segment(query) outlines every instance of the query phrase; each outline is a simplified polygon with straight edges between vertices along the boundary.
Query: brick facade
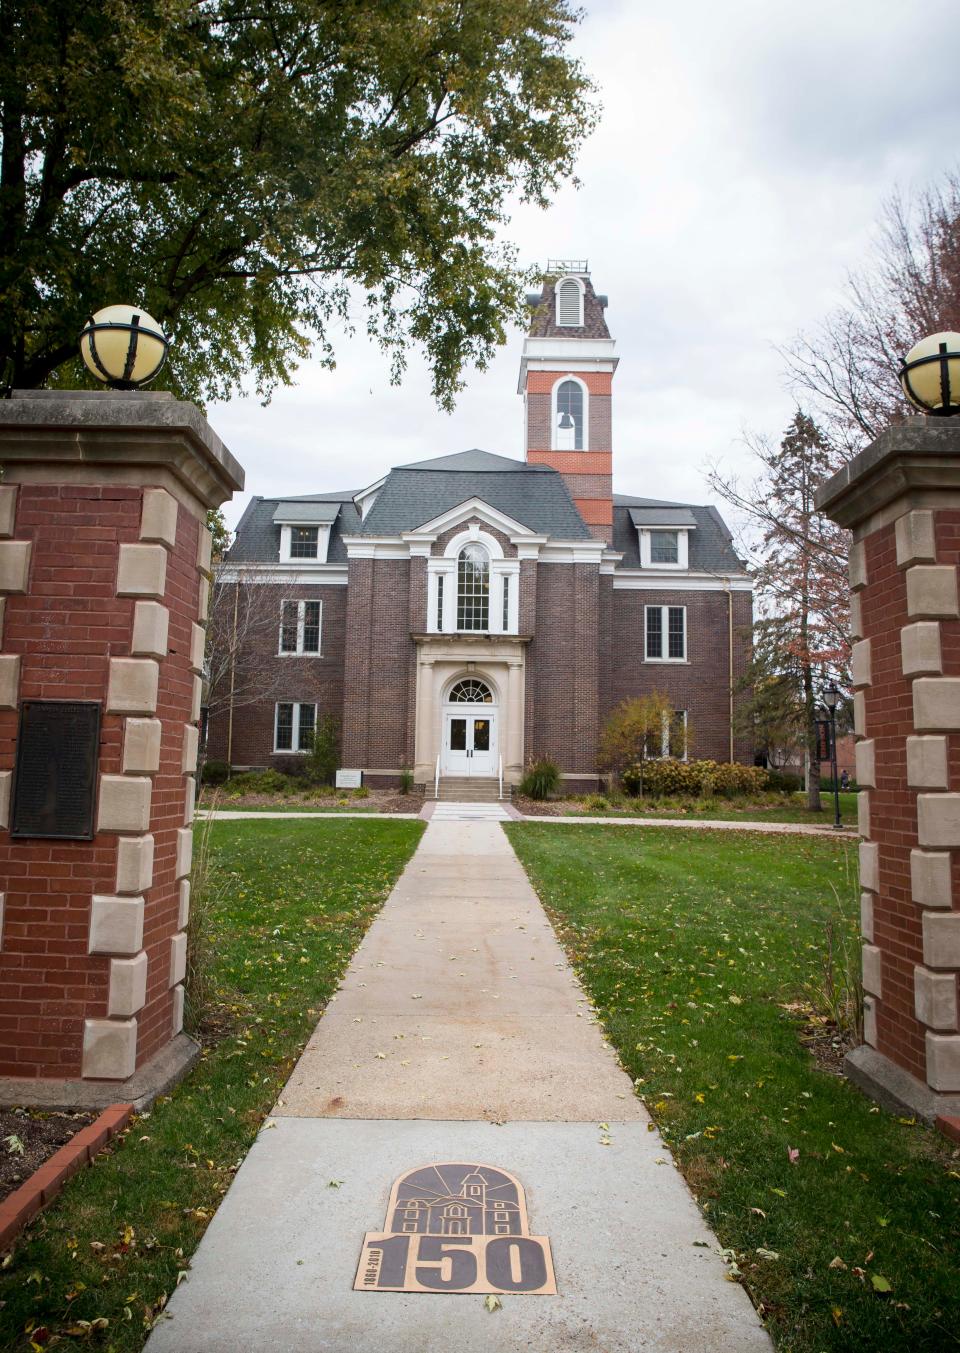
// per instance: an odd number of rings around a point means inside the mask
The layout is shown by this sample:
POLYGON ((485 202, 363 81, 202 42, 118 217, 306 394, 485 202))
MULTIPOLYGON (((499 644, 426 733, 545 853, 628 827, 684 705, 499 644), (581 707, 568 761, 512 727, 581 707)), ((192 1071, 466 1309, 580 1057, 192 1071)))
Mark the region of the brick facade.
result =
MULTIPOLYGON (((297 754, 274 752, 276 703, 289 702, 316 704, 317 722, 330 715, 340 729, 343 714, 347 589, 344 585, 258 584, 263 593, 262 609, 274 613, 275 623, 256 624, 243 651, 243 663, 251 669, 245 676, 246 693, 234 710, 232 757, 228 752, 228 680, 226 675, 213 697, 207 744, 207 758, 245 767, 270 767, 287 772, 301 759, 297 754), (321 601, 321 650, 319 654, 279 654, 281 608, 283 601, 321 601), (262 686, 256 699, 249 698, 255 680, 262 686)), ((219 604, 232 607, 232 585, 223 588, 219 604)))
MULTIPOLYGON (((669 591, 612 589, 609 660, 606 666, 602 707, 606 713, 625 700, 657 690, 664 693, 676 709, 686 710, 691 731, 689 755, 723 762, 730 760, 730 705, 728 671, 729 627, 727 595, 721 591, 669 591), (685 606, 686 610, 687 662, 644 662, 645 606, 685 606)), ((733 631, 733 678, 735 707, 744 698, 739 686, 748 671, 753 598, 749 592, 731 592, 733 631)), ((751 764, 754 750, 750 738, 734 732, 734 760, 751 764)))

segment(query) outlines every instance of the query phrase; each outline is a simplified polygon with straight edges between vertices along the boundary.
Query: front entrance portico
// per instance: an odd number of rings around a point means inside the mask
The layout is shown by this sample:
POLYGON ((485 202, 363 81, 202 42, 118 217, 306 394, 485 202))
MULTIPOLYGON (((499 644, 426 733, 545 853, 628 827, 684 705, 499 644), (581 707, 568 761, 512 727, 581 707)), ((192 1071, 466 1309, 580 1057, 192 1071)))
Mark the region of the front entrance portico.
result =
POLYGON ((418 635, 415 746, 415 776, 417 783, 433 783, 439 757, 441 775, 481 777, 497 777, 502 759, 504 783, 516 783, 522 778, 524 749, 524 669, 525 639, 505 636, 418 635))

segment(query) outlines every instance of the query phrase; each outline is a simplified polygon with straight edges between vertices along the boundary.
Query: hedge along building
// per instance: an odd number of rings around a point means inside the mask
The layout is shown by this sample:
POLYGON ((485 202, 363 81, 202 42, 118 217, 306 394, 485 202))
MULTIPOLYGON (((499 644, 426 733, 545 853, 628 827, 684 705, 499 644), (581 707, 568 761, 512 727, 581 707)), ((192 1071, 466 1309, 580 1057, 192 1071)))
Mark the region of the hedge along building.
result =
POLYGON ((556 760, 570 789, 596 788, 598 739, 605 717, 621 700, 655 690, 664 692, 693 728, 690 752, 719 760, 752 760, 752 744, 734 732, 736 691, 749 657, 753 585, 734 549, 729 531, 714 508, 613 494, 612 385, 618 361, 605 317, 606 298, 596 295, 585 262, 551 263, 541 293, 531 297, 531 321, 521 357, 519 387, 526 408, 523 461, 475 449, 400 466, 360 491, 321 493, 297 498, 255 497, 244 513, 222 572, 218 605, 230 609, 255 587, 268 622, 252 628, 236 662, 255 672, 264 696, 232 709, 222 690, 210 720, 208 756, 237 766, 294 769, 321 718, 332 715, 341 729, 341 766, 363 772, 366 783, 388 785, 411 767, 417 783, 432 785, 438 766, 441 776, 518 782, 527 763, 544 756, 556 760))

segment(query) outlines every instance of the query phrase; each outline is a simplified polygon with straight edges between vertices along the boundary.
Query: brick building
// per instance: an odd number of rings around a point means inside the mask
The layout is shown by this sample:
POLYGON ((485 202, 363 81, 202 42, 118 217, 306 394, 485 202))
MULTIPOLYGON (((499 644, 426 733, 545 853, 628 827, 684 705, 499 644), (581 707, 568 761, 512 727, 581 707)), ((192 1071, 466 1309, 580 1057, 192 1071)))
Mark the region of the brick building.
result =
POLYGON ((531 298, 531 322, 521 357, 519 387, 526 417, 523 461, 474 449, 394 468, 366 488, 294 498, 254 497, 242 517, 223 572, 220 605, 233 607, 232 591, 256 587, 268 606, 269 624, 257 628, 242 659, 262 677, 264 697, 230 711, 222 698, 211 718, 207 756, 241 766, 289 768, 308 747, 318 719, 332 714, 341 728, 341 766, 361 771, 370 785, 395 783, 402 769, 413 769, 417 783, 432 783, 438 763, 442 776, 518 781, 526 764, 542 756, 557 760, 570 789, 597 786, 597 742, 604 718, 620 700, 653 690, 663 691, 690 722, 692 755, 752 761, 752 746, 733 732, 734 689, 748 662, 753 585, 715 508, 613 494, 612 385, 618 361, 606 321, 606 298, 596 294, 585 264, 566 261, 551 268, 541 293, 531 298))

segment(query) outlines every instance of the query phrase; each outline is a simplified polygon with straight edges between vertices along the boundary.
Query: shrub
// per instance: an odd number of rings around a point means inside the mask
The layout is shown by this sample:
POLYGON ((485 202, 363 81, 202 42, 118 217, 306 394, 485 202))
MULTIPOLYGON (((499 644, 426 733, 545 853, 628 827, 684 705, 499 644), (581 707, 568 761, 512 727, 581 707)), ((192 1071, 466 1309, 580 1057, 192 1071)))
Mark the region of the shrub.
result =
POLYGON ((798 792, 803 789, 803 777, 796 773, 773 769, 769 769, 767 773, 768 779, 768 788, 773 791, 787 793, 798 792))
POLYGON ((400 771, 400 793, 404 795, 408 794, 412 791, 414 784, 414 773, 410 768, 406 767, 400 771))
POLYGON ((730 763, 718 763, 711 760, 696 760, 684 761, 665 758, 645 762, 642 769, 638 766, 628 767, 623 776, 623 783, 629 793, 636 795, 642 783, 644 791, 654 796, 706 797, 716 794, 727 796, 762 793, 768 786, 768 773, 761 768, 730 763))
POLYGON ((544 800, 558 792, 561 782, 561 772, 556 763, 548 759, 543 758, 531 764, 527 769, 520 783, 520 793, 537 800, 544 800))
POLYGON ((211 785, 221 785, 227 780, 230 774, 230 767, 225 761, 208 760, 203 763, 200 777, 201 783, 211 785))
POLYGON ((307 777, 313 784, 333 784, 339 763, 339 737, 336 722, 330 715, 326 715, 320 721, 315 730, 311 749, 306 759, 305 769, 307 777))
POLYGON ((370 791, 368 787, 361 785, 352 791, 354 799, 365 799, 369 797, 370 791))
POLYGON ((233 776, 226 787, 226 792, 229 797, 238 797, 245 794, 276 794, 287 795, 298 791, 300 787, 294 778, 281 772, 272 770, 242 772, 233 776))
POLYGON ((608 811, 611 805, 605 796, 597 794, 592 794, 585 797, 583 801, 584 807, 588 812, 604 812, 608 811))

